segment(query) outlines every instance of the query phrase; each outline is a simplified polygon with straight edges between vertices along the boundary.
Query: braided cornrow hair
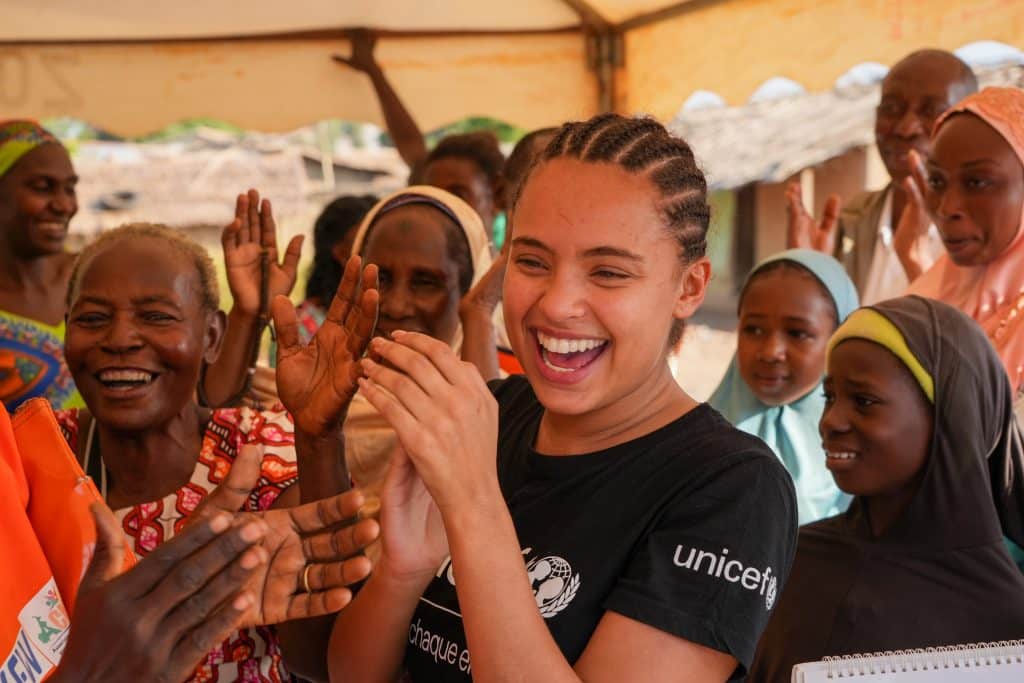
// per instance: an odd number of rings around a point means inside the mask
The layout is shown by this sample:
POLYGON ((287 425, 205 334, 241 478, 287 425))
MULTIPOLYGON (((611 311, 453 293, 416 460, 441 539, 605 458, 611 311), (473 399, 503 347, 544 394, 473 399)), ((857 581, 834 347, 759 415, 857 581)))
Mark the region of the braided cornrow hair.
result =
MULTIPOLYGON (((684 140, 674 136, 660 123, 650 117, 629 117, 607 112, 584 121, 566 123, 557 132, 545 150, 541 152, 518 189, 513 206, 517 203, 530 174, 545 161, 563 157, 574 158, 584 162, 616 164, 630 174, 646 176, 654 184, 660 196, 659 208, 662 213, 666 227, 678 242, 682 263, 687 264, 706 255, 710 208, 707 201, 707 183, 690 147, 684 140)), ((676 320, 668 343, 673 348, 682 336, 684 321, 676 320)))

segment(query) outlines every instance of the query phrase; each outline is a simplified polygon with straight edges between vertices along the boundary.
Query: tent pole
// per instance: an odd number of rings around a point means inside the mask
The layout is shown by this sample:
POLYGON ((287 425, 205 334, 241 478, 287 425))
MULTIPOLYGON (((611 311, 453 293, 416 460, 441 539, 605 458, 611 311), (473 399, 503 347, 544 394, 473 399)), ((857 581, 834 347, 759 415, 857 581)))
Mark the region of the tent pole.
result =
POLYGON ((619 88, 618 70, 623 66, 623 34, 610 28, 600 32, 590 32, 586 35, 588 56, 591 69, 594 73, 598 83, 598 107, 600 112, 612 112, 617 111, 622 93, 618 92, 619 88))
POLYGON ((622 32, 601 15, 587 0, 561 0, 564 4, 574 11, 580 19, 580 25, 586 45, 589 67, 596 77, 598 89, 598 100, 597 104, 599 113, 616 111, 617 97, 617 71, 622 65, 623 60, 622 39, 622 32))

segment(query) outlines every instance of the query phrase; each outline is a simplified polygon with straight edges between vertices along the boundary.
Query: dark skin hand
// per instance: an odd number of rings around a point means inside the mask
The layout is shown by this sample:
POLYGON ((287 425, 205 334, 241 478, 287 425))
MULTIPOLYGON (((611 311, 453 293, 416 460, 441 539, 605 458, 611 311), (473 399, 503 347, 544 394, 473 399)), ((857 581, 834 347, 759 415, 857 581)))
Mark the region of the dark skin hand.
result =
POLYGON ((303 237, 298 235, 290 241, 280 262, 276 239, 276 226, 270 201, 262 198, 256 190, 252 189, 238 196, 236 200, 235 219, 222 231, 222 244, 227 277, 234 303, 228 319, 228 325, 223 351, 215 362, 207 367, 203 382, 205 396, 210 406, 217 407, 224 405, 243 387, 254 345, 259 343, 256 332, 260 306, 261 260, 265 251, 268 261, 267 281, 268 302, 277 296, 290 294, 296 282, 303 237))
POLYGON ((922 158, 916 150, 911 150, 908 154, 908 160, 911 167, 911 174, 904 178, 899 183, 905 193, 907 200, 902 210, 893 238, 893 246, 910 283, 922 274, 929 264, 925 260, 926 256, 919 249, 921 239, 925 238, 932 223, 932 219, 925 200, 927 189, 927 173, 922 158))
POLYGON ((68 646, 59 668, 50 680, 56 683, 90 683, 94 681, 180 681, 188 677, 203 657, 233 630, 248 626, 323 615, 342 609, 353 597, 345 585, 364 579, 371 567, 367 558, 353 555, 378 536, 377 523, 369 519, 333 532, 330 528, 355 517, 363 498, 356 492, 286 510, 239 514, 230 511, 243 503, 259 473, 260 450, 246 447, 222 485, 204 501, 184 530, 120 576, 125 545, 116 519, 102 503, 92 507, 97 527, 96 552, 79 588, 68 646), (307 573, 311 593, 305 593, 302 581, 307 563, 313 568, 307 573))
MULTIPOLYGON (((314 500, 349 489, 349 480, 345 460, 342 424, 357 387, 355 382, 360 373, 359 363, 375 327, 379 299, 376 266, 369 266, 360 273, 361 259, 356 256, 349 259, 324 323, 307 346, 299 342, 295 309, 286 298, 280 297, 273 302, 272 311, 278 337, 277 390, 282 402, 292 415, 296 426, 296 446, 299 468, 299 485, 302 500, 314 500)), ((294 671, 313 680, 327 680, 326 655, 333 619, 293 621, 280 626, 279 635, 286 663, 294 671)), ((359 524, 376 524, 366 519, 359 524)))
POLYGON ((835 249, 840 209, 840 196, 833 194, 828 197, 824 206, 822 218, 818 221, 807 211, 803 203, 801 181, 797 179, 787 184, 786 193, 788 226, 787 235, 787 248, 806 248, 832 255, 835 249))
POLYGON ((475 365, 486 382, 500 377, 500 368, 494 340, 493 314, 495 309, 501 302, 503 282, 508 263, 509 244, 507 241, 501 252, 488 271, 470 290, 462 299, 459 306, 459 314, 463 329, 462 359, 475 365))
POLYGON ((96 553, 81 582, 72 621, 72 630, 60 666, 49 680, 58 683, 124 682, 141 680, 174 682, 186 679, 209 650, 240 625, 257 601, 246 585, 266 563, 267 556, 257 543, 267 535, 266 525, 255 519, 233 527, 229 515, 220 515, 193 525, 152 553, 132 569, 118 577, 123 561, 124 545, 116 518, 99 502, 92 507, 97 529, 96 553))
POLYGON ((266 250, 269 259, 268 280, 268 289, 271 301, 276 295, 289 295, 296 281, 303 236, 293 237, 287 247, 282 261, 278 263, 278 251, 276 239, 276 223, 273 216, 271 201, 261 198, 257 190, 251 189, 246 193, 237 196, 234 220, 223 229, 222 243, 228 280, 234 301, 234 306, 246 314, 254 316, 259 314, 260 276, 261 253, 266 250))
POLYGON ((427 150, 423 135, 412 116, 390 84, 375 58, 374 53, 377 38, 373 33, 365 29, 355 29, 348 32, 347 36, 351 44, 351 54, 348 58, 339 54, 332 55, 333 60, 369 76, 380 104, 387 128, 403 161, 411 168, 416 168, 427 158, 427 150))
MULTIPOLYGON (((267 556, 266 564, 257 570, 248 583, 251 592, 258 597, 253 608, 245 617, 245 625, 274 624, 290 620, 331 614, 343 608, 352 598, 348 585, 362 580, 370 573, 370 560, 357 554, 378 536, 378 523, 369 519, 340 528, 335 526, 356 519, 364 499, 360 492, 353 491, 296 507, 275 508, 259 513, 236 514, 236 523, 257 517, 267 530, 259 545, 267 556), (311 567, 307 574, 311 593, 305 593, 302 579, 307 563, 311 567)), ((262 452, 258 446, 244 446, 224 482, 200 505, 190 518, 192 523, 225 513, 237 513, 252 491, 260 475, 262 452)))
POLYGON ((341 282, 323 323, 308 345, 301 345, 295 309, 286 297, 277 297, 272 304, 272 313, 278 337, 277 386, 281 401, 293 417, 297 430, 315 438, 336 432, 345 418, 350 401, 357 391, 356 381, 360 374, 359 360, 366 348, 375 326, 379 299, 377 288, 377 267, 369 264, 360 274, 361 258, 354 256, 348 260, 341 282))

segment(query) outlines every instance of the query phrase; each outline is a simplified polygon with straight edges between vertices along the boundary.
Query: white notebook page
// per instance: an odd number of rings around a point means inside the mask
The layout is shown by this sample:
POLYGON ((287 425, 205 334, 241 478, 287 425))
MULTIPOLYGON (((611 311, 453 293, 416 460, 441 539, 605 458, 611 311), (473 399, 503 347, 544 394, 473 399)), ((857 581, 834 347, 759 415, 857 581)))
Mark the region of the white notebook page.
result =
POLYGON ((1024 683, 1024 641, 955 646, 911 651, 826 659, 820 662, 800 664, 793 668, 792 683, 837 683, 843 681, 862 683, 929 683, 938 682, 961 683, 1024 683))

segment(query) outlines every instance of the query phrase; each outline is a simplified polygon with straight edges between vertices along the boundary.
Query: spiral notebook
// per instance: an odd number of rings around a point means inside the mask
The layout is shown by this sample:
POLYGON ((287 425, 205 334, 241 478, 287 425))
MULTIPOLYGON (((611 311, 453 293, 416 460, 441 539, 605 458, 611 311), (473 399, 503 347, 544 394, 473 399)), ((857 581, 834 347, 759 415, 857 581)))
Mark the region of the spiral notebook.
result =
POLYGON ((986 643, 837 657, 826 657, 823 661, 800 664, 793 668, 792 683, 830 683, 834 681, 853 681, 857 683, 928 683, 937 682, 964 683, 976 682, 995 683, 1021 683, 1024 679, 1024 639, 995 643, 986 643))

